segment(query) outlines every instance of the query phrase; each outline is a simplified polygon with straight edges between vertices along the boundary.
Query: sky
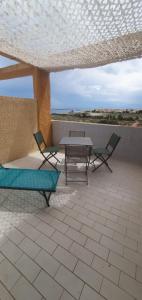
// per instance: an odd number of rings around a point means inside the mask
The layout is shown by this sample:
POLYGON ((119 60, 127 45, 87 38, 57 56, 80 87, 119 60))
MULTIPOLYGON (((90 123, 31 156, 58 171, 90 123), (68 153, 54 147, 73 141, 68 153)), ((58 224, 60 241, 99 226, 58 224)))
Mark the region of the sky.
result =
MULTIPOLYGON (((84 109, 107 108, 127 108, 142 109, 142 59, 137 59, 110 64, 102 67, 87 69, 78 69, 54 73, 51 73, 50 77, 51 83, 51 107, 55 109, 84 109)), ((33 98, 32 77, 23 77, 25 78, 6 80, 0 81, 0 95, 16 96, 26 98, 33 98)), ((15 62, 0 56, 0 68, 11 64, 15 62)))

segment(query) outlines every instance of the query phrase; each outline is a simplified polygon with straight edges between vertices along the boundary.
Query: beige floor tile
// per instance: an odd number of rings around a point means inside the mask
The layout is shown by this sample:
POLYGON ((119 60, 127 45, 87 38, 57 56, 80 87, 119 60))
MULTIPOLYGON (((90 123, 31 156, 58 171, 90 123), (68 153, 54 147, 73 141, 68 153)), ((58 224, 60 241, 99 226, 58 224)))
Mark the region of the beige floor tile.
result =
POLYGON ((40 222, 39 218, 38 218, 32 214, 28 214, 25 218, 24 221, 28 223, 29 225, 30 223, 33 227, 37 227, 37 226, 40 222))
POLYGON ((73 271, 74 268, 77 262, 77 258, 71 254, 71 253, 67 251, 63 248, 59 246, 58 246, 53 254, 54 257, 60 262, 72 271, 73 271))
POLYGON ((124 291, 109 281, 105 279, 104 279, 102 284, 100 293, 107 299, 110 300, 122 300, 120 299, 127 300, 134 300, 134 298, 124 291))
POLYGON ((95 222, 97 222, 103 225, 106 223, 106 218, 103 216, 99 215, 94 212, 90 212, 88 215, 88 219, 90 219, 95 222))
POLYGON ((127 275, 123 273, 122 273, 120 277, 120 279, 119 286, 123 289, 128 293, 138 300, 141 300, 142 298, 142 284, 137 281, 133 279, 127 275))
POLYGON ((14 287, 12 288, 11 292, 15 299, 18 300, 23 300, 27 299, 34 300, 41 300, 42 298, 42 296, 33 288, 34 287, 27 282, 29 281, 26 281, 22 276, 22 278, 18 280, 14 287))
POLYGON ((19 230, 32 240, 34 241, 40 236, 40 232, 38 231, 31 225, 22 221, 22 222, 18 227, 19 230))
POLYGON ((139 254, 139 253, 127 248, 124 248, 124 257, 129 260, 133 262, 139 266, 141 266, 142 268, 142 254, 139 254))
POLYGON ((41 249, 37 244, 28 238, 26 238, 20 243, 19 247, 27 254, 32 258, 35 258, 38 253, 41 249))
POLYGON ((17 245, 25 238, 25 234, 24 236, 20 231, 15 228, 14 228, 11 230, 10 231, 7 235, 8 239, 10 240, 17 245))
POLYGON ((77 230, 80 230, 82 225, 81 223, 69 216, 66 216, 64 220, 64 223, 68 224, 68 225, 77 230))
MULTIPOLYGON (((101 208, 102 209, 109 212, 110 210, 111 212, 111 208, 112 206, 109 202, 107 197, 105 198, 107 199, 102 202, 98 201, 100 200, 96 201, 95 206, 96 207, 100 209, 101 212, 101 208)), ((113 203, 114 205, 114 202, 113 203)))
POLYGON ((142 242, 138 242, 138 251, 142 256, 142 242))
POLYGON ((43 271, 42 270, 36 279, 34 283, 34 285, 39 291, 46 299, 50 299, 59 300, 63 292, 63 289, 59 286, 57 282, 50 277, 46 272, 43 271))
POLYGON ((90 267, 80 261, 79 261, 76 266, 74 272, 76 275, 90 286, 99 292, 103 278, 101 275, 90 267))
POLYGON ((95 256, 94 260, 93 258, 92 266, 94 269, 100 273, 105 277, 111 280, 112 281, 117 285, 119 280, 120 271, 116 268, 107 262, 97 256, 95 256))
POLYGON ((84 245, 87 238, 85 235, 75 230, 76 229, 69 228, 69 229, 66 233, 66 235, 72 239, 73 240, 82 245, 84 245))
POLYGON ((14 268, 12 264, 9 263, 6 259, 2 261, 0 265, 0 279, 1 281, 7 288, 9 290, 14 286, 16 282, 20 277, 21 276, 19 272, 14 268))
POLYGON ((0 255, 0 264, 5 258, 2 254, 1 252, 0 255))
POLYGON ((77 219, 78 221, 88 226, 92 227, 94 225, 94 221, 92 220, 88 217, 84 216, 80 214, 78 214, 77 219))
POLYGON ((127 229, 127 236, 133 240, 135 240, 135 242, 138 241, 142 243, 142 237, 141 233, 138 233, 133 231, 129 229, 127 229))
POLYGON ((65 268, 66 267, 61 266, 57 273, 55 277, 56 281, 62 285, 71 295, 78 299, 81 293, 84 283, 76 276, 71 272, 65 268))
POLYGON ((87 285, 85 283, 85 285, 82 292, 80 299, 81 300, 103 300, 105 299, 101 296, 94 290, 87 285))
POLYGON ((17 262, 15 266, 22 272, 20 273, 23 273, 28 280, 32 282, 37 276, 40 271, 40 267, 30 259, 27 255, 23 254, 17 262))
POLYGON ((115 266, 122 271, 123 271, 129 275, 133 277, 135 277, 136 271, 136 264, 135 264, 129 260, 128 260, 125 258, 111 251, 110 252, 108 260, 109 262, 110 263, 115 266))
POLYGON ((111 220, 107 220, 106 222, 106 226, 112 229, 117 232, 124 234, 125 234, 126 230, 126 226, 124 226, 124 225, 113 222, 111 220))
POLYGON ((117 232, 115 232, 113 238, 113 239, 117 241, 121 244, 133 250, 137 250, 137 243, 136 241, 132 239, 117 232))
POLYGON ((44 222, 50 225, 50 222, 51 224, 54 220, 54 218, 53 217, 49 215, 48 210, 47 212, 46 207, 43 211, 43 209, 38 211, 36 215, 37 218, 39 218, 39 220, 44 222))
POLYGON ((112 239, 109 238, 105 236, 103 236, 100 241, 101 244, 111 250, 121 255, 123 254, 123 246, 117 242, 112 239))
POLYGON ((13 300, 13 298, 1 283, 0 284, 0 300, 13 300))
POLYGON ((101 215, 107 219, 111 220, 112 221, 117 222, 118 218, 119 217, 111 213, 107 212, 104 210, 102 210, 101 213, 101 215))
POLYGON ((62 208, 62 211, 67 215, 72 217, 73 218, 77 219, 78 214, 79 213, 75 211, 70 208, 65 206, 65 207, 62 208))
POLYGON ((138 266, 137 265, 136 276, 136 280, 142 283, 142 268, 138 266))
POLYGON ((55 229, 49 225, 44 222, 41 221, 36 228, 37 230, 46 235, 49 237, 54 233, 55 229))
POLYGON ((112 238, 113 236, 114 231, 111 229, 101 224, 97 223, 95 223, 94 228, 96 230, 102 234, 106 235, 107 236, 112 238))
POLYGON ((73 298, 70 294, 65 291, 64 291, 62 296, 60 300, 75 300, 75 298, 73 298))
POLYGON ((52 239, 58 244, 66 249, 69 249, 73 241, 71 239, 60 232, 58 231, 57 231, 52 235, 52 239))
POLYGON ((89 237, 94 240, 98 242, 100 240, 101 236, 101 234, 94 229, 91 228, 85 225, 83 225, 81 229, 81 232, 87 236, 88 237, 89 237))
POLYGON ((86 216, 88 215, 88 210, 80 206, 75 204, 73 208, 73 210, 74 210, 83 215, 86 216))
POLYGON ((84 262, 89 265, 91 265, 92 261, 94 256, 92 252, 89 251, 89 250, 74 242, 73 243, 70 249, 70 252, 78 258, 84 262))
POLYGON ((112 214, 116 215, 117 216, 121 216, 119 217, 126 219, 127 221, 129 217, 127 213, 123 212, 124 211, 114 208, 111 209, 112 214))
POLYGON ((42 248, 51 254, 52 254, 55 249, 56 249, 57 245, 55 242, 46 236, 42 234, 40 234, 39 238, 35 241, 36 243, 37 244, 42 248))
POLYGON ((60 265, 54 258, 45 251, 43 250, 41 250, 37 256, 35 260, 43 269, 49 273, 49 275, 54 276, 56 273, 60 265))
POLYGON ((22 257, 23 252, 12 242, 8 240, 0 249, 5 256, 12 262, 15 263, 20 257, 21 255, 22 257))
POLYGON ((94 205, 90 203, 86 203, 85 206, 85 207, 89 212, 93 212, 97 214, 100 214, 101 209, 98 207, 98 202, 97 204, 95 203, 94 205))
POLYGON ((49 211, 49 214, 54 217, 61 221, 63 221, 65 217, 65 214, 62 212, 56 209, 51 207, 49 211))
POLYGON ((51 224, 50 225, 59 231, 64 234, 67 230, 68 230, 69 226, 62 222, 54 218, 53 217, 53 221, 49 223, 51 224))
POLYGON ((109 252, 109 250, 105 247, 94 241, 90 239, 88 239, 85 245, 85 247, 91 251, 95 254, 99 256, 104 259, 107 259, 109 252))

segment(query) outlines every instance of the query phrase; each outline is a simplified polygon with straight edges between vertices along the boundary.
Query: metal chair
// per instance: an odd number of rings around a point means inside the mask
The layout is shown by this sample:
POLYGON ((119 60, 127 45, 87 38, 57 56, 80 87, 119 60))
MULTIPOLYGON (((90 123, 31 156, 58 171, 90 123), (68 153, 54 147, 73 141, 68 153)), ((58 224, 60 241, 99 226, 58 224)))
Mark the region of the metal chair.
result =
POLYGON ((70 130, 69 133, 69 137, 85 137, 85 131, 74 130, 70 130))
POLYGON ((121 137, 114 133, 113 133, 110 138, 105 148, 100 148, 92 149, 92 153, 95 157, 95 159, 90 163, 94 165, 94 169, 91 171, 93 172, 95 171, 104 164, 105 164, 107 168, 108 168, 111 173, 112 171, 112 170, 108 164, 108 160, 112 155, 115 149, 119 142, 121 137), (97 159, 100 159, 101 161, 101 163, 96 167, 94 163, 97 159))
POLYGON ((33 134, 34 137, 40 152, 44 158, 43 162, 42 163, 39 168, 39 169, 47 162, 56 170, 58 170, 56 166, 52 163, 51 163, 50 159, 53 158, 56 160, 56 165, 58 161, 59 162, 60 162, 58 158, 56 156, 57 152, 58 154, 59 148, 60 147, 56 146, 48 147, 46 144, 42 134, 41 131, 39 131, 33 134))
POLYGON ((89 154, 89 150, 88 146, 82 146, 70 145, 66 145, 65 148, 65 178, 66 184, 67 186, 68 182, 86 182, 88 185, 88 176, 89 154), (71 180, 68 178, 68 174, 71 173, 81 173, 83 172, 85 175, 85 180, 78 180, 74 178, 75 179, 71 180), (86 165, 83 171, 76 171, 70 169, 70 165, 76 164, 80 164, 79 163, 86 165))

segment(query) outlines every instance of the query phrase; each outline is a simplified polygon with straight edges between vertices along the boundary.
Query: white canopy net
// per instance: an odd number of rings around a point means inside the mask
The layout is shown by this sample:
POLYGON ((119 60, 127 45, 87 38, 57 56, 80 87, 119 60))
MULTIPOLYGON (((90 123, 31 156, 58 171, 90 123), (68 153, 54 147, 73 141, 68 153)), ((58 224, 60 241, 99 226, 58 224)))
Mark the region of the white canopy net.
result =
POLYGON ((135 58, 142 57, 142 0, 0 0, 0 51, 14 56, 26 62, 45 69, 49 71, 53 71, 76 68, 94 67, 117 61, 135 58))

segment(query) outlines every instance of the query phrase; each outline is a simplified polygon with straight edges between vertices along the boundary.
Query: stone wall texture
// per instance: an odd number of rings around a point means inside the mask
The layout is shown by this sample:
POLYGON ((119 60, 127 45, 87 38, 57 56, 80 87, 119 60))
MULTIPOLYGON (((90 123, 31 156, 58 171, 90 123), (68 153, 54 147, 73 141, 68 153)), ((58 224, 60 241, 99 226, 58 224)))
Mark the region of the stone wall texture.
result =
POLYGON ((31 99, 18 98, 12 97, 0 96, 0 163, 4 163, 10 161, 26 156, 28 153, 32 152, 37 149, 33 136, 33 132, 37 131, 37 104, 35 100, 31 99))

